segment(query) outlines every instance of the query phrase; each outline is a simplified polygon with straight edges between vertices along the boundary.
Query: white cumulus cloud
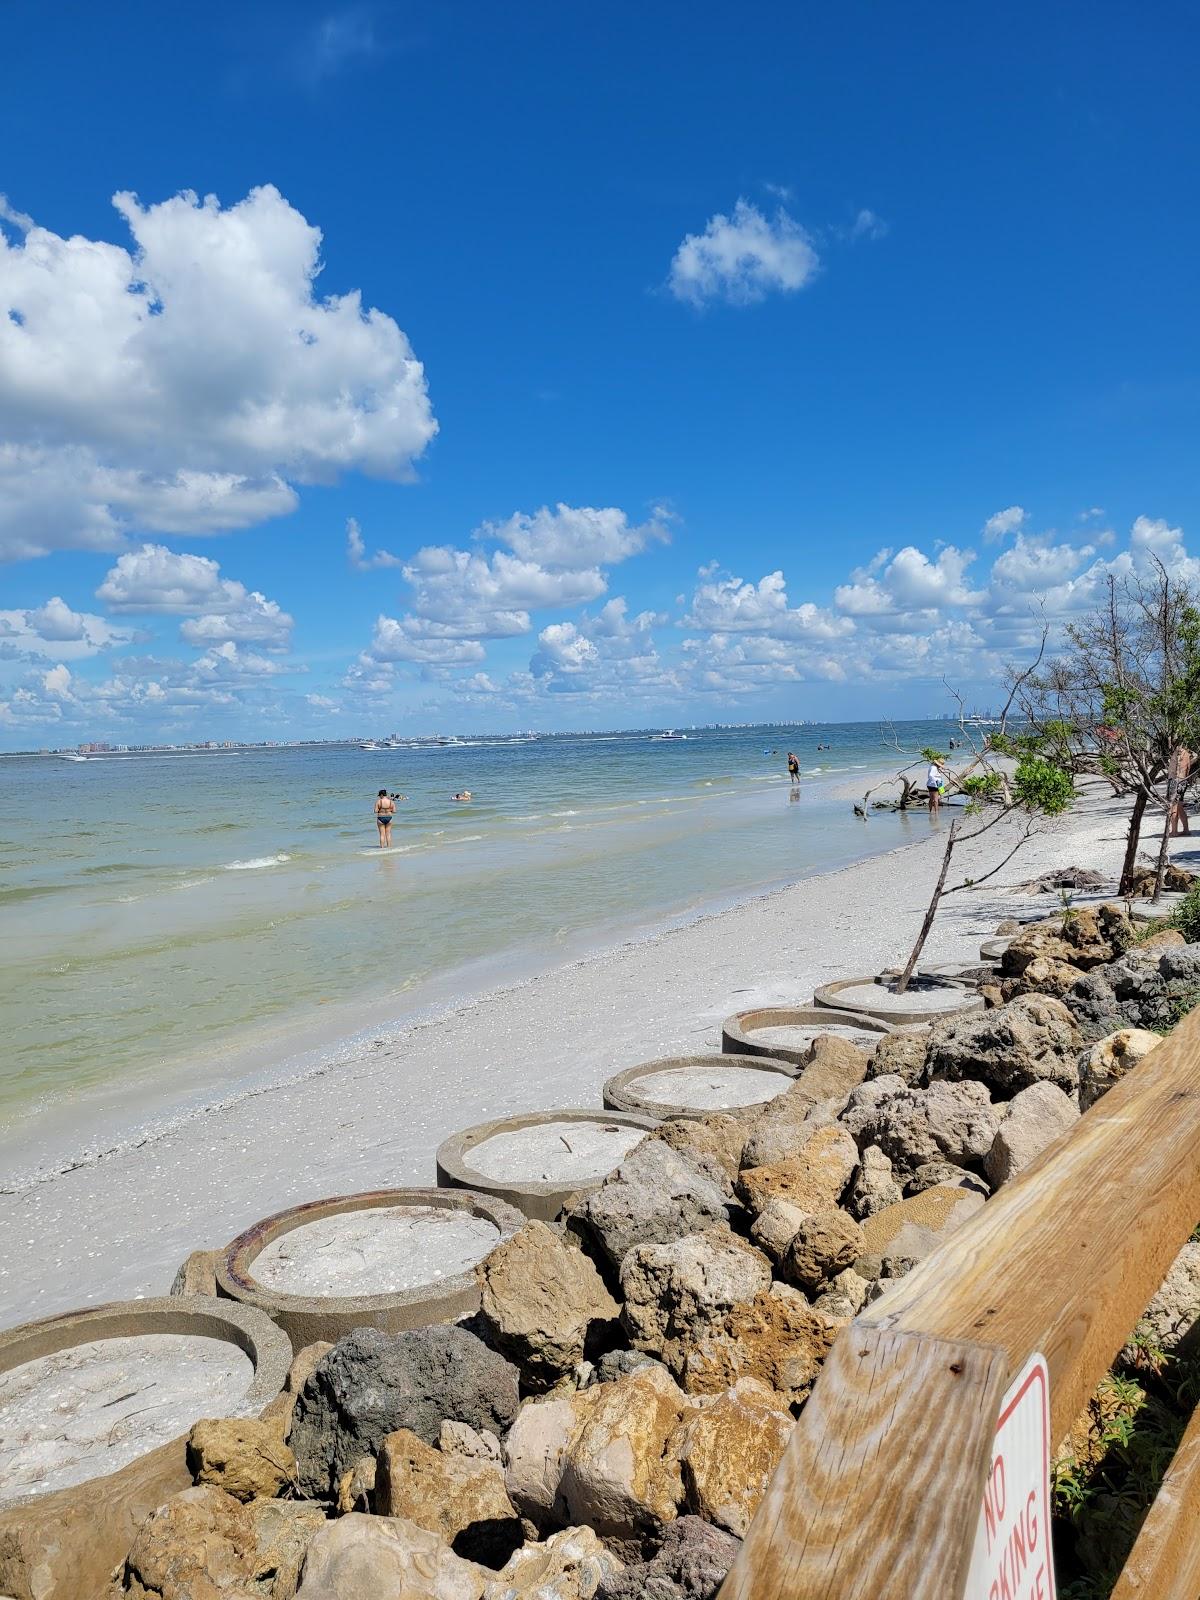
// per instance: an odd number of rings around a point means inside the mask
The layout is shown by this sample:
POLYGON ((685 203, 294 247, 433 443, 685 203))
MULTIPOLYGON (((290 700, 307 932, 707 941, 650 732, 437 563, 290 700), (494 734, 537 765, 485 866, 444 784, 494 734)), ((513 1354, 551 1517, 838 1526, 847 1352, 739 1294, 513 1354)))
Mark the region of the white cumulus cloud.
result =
POLYGON ((817 274, 820 264, 813 240, 782 206, 771 219, 748 201, 739 198, 730 216, 719 213, 710 218, 702 234, 688 234, 675 252, 668 278, 668 288, 678 299, 700 306, 717 299, 739 306, 759 302, 772 292, 789 293, 805 287, 817 274))
POLYGON ((265 644, 276 650, 288 647, 294 619, 260 592, 249 590, 239 581, 222 577, 218 562, 207 557, 170 551, 162 545, 148 544, 120 556, 95 593, 117 614, 176 614, 195 618, 181 625, 181 638, 200 648, 224 641, 265 644))
POLYGON ((0 490, 0 558, 26 557, 65 547, 121 550, 131 529, 213 534, 293 510, 297 484, 329 483, 351 468, 384 478, 406 479, 436 430, 422 367, 393 318, 362 303, 358 292, 318 295, 321 234, 269 184, 229 207, 188 192, 149 207, 127 192, 113 199, 132 236, 132 249, 76 235, 64 238, 3 206, 0 212, 0 490))

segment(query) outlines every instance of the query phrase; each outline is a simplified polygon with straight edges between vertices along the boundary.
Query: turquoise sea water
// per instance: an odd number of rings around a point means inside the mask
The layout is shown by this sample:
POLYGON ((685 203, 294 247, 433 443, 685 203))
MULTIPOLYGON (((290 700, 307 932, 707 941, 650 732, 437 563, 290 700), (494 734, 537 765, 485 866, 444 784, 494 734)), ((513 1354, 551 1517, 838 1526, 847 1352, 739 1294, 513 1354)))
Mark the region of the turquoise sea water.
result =
MULTIPOLYGON (((901 764, 875 724, 689 732, 686 741, 662 742, 641 734, 548 737, 525 743, 479 740, 411 751, 333 747, 99 757, 79 764, 52 757, 0 759, 0 995, 5 1037, 0 1059, 0 1124, 84 1090, 128 1085, 185 1060, 198 1064, 265 1029, 301 1026, 327 1007, 391 1004, 398 1019, 428 984, 495 956, 545 958, 772 886, 902 842, 892 818, 867 831, 831 792, 853 774, 901 764), (389 853, 380 852, 371 813, 378 788, 403 791, 389 853), (786 750, 796 749, 805 775, 797 798, 783 770, 786 750), (470 787, 473 803, 457 806, 449 796, 470 787)), ((946 723, 901 726, 905 746, 947 740, 946 723)))

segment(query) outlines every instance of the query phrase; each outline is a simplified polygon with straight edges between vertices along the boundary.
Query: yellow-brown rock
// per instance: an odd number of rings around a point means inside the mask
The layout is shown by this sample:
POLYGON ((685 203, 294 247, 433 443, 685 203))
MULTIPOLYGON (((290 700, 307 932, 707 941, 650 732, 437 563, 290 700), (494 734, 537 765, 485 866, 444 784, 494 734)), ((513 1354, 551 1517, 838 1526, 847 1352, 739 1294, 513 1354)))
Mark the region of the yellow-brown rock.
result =
POLYGON ((127 1557, 116 1589, 119 1594, 165 1600, 242 1600, 253 1592, 257 1548, 253 1525, 243 1504, 213 1486, 196 1486, 170 1498, 141 1524, 127 1557))
POLYGON ((845 1129, 835 1125, 823 1128, 812 1136, 795 1157, 770 1165, 742 1170, 737 1183, 738 1192, 751 1211, 757 1214, 772 1200, 784 1200, 804 1212, 822 1211, 836 1204, 858 1165, 858 1150, 855 1141, 845 1129))
POLYGON ((377 1464, 374 1457, 363 1456, 339 1478, 336 1500, 337 1509, 340 1514, 370 1511, 377 1473, 377 1464))
POLYGON ((752 1379, 743 1379, 731 1390, 712 1401, 682 1423, 669 1448, 680 1458, 687 1508, 739 1537, 744 1537, 791 1434, 793 1423, 786 1399, 752 1379))
POLYGON ((718 1394, 733 1387, 740 1378, 753 1377, 794 1404, 807 1396, 828 1352, 835 1330, 793 1290, 777 1293, 774 1288, 757 1294, 752 1301, 732 1309, 719 1326, 689 1348, 682 1361, 681 1384, 690 1394, 718 1394))
POLYGON ((125 1559, 142 1521, 173 1495, 191 1486, 182 1438, 144 1455, 119 1471, 44 1495, 30 1503, 0 1511, 0 1593, 22 1600, 84 1600, 102 1594, 115 1568, 125 1559))
POLYGON ((272 1498, 296 1477, 296 1459, 283 1439, 280 1427, 271 1421, 245 1419, 208 1419, 197 1422, 190 1431, 187 1441, 187 1461, 195 1482, 215 1486, 243 1502, 258 1498, 272 1498))
POLYGON ((611 1383, 601 1384, 579 1394, 577 1415, 583 1420, 564 1453, 558 1495, 572 1521, 591 1526, 600 1536, 624 1540, 674 1519, 683 1494, 679 1460, 668 1445, 682 1419, 693 1408, 664 1368, 652 1365, 611 1383))
POLYGON ((378 1515, 404 1518, 439 1535, 449 1545, 460 1534, 476 1525, 513 1519, 517 1516, 507 1493, 501 1468, 493 1462, 440 1453, 406 1428, 386 1435, 378 1451, 373 1504, 378 1515))

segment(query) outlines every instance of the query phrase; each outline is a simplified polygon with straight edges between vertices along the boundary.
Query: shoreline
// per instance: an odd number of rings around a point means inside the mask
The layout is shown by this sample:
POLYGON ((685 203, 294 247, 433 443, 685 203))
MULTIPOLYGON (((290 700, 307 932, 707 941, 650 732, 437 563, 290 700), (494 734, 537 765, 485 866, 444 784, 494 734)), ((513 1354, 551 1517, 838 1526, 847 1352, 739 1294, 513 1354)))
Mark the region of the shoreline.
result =
MULTIPOLYGON (((270 1090, 299 1083, 335 1065, 351 1063, 377 1045, 398 1046, 415 1031, 447 1021, 472 1006, 508 994, 561 969, 568 970, 782 892, 796 884, 846 870, 877 855, 909 848, 920 840, 872 846, 863 853, 737 888, 711 891, 682 906, 656 908, 640 918, 609 917, 558 942, 537 940, 513 950, 476 957, 420 980, 413 988, 340 1000, 325 1011, 314 1008, 296 1022, 265 1021, 198 1050, 139 1068, 132 1078, 39 1096, 0 1125, 0 1195, 19 1193, 64 1172, 95 1163, 213 1111, 225 1109, 270 1090)), ((892 766, 812 780, 826 801, 851 803, 892 776, 892 766)))
MULTIPOLYGON (((520 1110, 599 1106, 603 1079, 643 1060, 719 1046, 720 1022, 732 1011, 770 1003, 806 1001, 820 982, 876 971, 907 953, 938 868, 944 831, 920 819, 923 835, 715 911, 704 911, 468 998, 362 1048, 352 1059, 327 1059, 286 1080, 275 1079, 137 1131, 118 1146, 91 1153, 0 1197, 0 1216, 11 1244, 0 1270, 0 1313, 11 1323, 106 1299, 167 1291, 176 1266, 193 1249, 221 1246, 253 1222, 295 1201, 368 1188, 434 1183, 433 1151, 444 1136, 486 1118, 520 1110)), ((996 884, 945 903, 924 956, 931 962, 971 959, 1000 916, 1055 907, 1004 888, 1057 865, 1091 865, 1112 873, 1120 861, 1122 805, 1085 789, 1071 812, 1034 836, 996 884)), ((858 799, 864 778, 858 773, 844 791, 858 799)))

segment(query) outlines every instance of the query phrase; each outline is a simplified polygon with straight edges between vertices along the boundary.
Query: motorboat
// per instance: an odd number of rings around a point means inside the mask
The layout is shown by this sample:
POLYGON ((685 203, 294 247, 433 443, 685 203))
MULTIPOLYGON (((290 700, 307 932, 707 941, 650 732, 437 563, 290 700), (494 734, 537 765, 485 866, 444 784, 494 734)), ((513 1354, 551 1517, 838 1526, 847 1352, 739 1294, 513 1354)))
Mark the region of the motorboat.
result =
POLYGON ((650 736, 653 741, 687 741, 688 735, 684 733, 679 733, 672 729, 667 729, 650 736))

